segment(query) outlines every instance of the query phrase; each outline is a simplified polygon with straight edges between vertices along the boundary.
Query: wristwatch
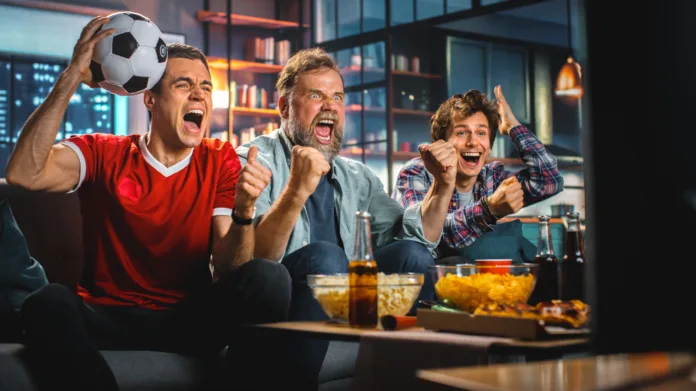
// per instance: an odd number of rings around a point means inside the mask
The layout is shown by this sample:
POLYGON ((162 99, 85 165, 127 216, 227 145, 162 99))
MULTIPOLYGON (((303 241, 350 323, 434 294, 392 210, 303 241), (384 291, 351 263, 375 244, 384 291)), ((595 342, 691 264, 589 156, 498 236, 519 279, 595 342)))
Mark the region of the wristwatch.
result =
POLYGON ((235 209, 233 207, 231 216, 235 225, 250 225, 252 222, 255 216, 256 212, 256 208, 254 206, 254 210, 251 218, 247 219, 242 218, 237 216, 235 213, 235 209))

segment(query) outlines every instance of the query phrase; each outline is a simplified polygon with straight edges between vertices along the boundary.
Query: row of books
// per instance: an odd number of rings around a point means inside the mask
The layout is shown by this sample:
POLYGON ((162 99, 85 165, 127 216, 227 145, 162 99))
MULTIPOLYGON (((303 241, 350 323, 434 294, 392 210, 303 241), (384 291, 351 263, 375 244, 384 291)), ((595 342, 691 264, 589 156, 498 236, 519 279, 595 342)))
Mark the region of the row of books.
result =
POLYGON ((278 95, 276 90, 270 93, 264 88, 256 85, 244 84, 238 85, 236 81, 232 81, 230 84, 231 95, 229 105, 231 107, 260 108, 267 108, 274 109, 277 105, 278 95))
POLYGON ((276 42, 273 37, 262 38, 256 37, 254 38, 250 38, 245 41, 244 52, 245 61, 259 62, 267 64, 271 64, 284 65, 290 57, 291 51, 290 41, 286 40, 283 40, 276 42))

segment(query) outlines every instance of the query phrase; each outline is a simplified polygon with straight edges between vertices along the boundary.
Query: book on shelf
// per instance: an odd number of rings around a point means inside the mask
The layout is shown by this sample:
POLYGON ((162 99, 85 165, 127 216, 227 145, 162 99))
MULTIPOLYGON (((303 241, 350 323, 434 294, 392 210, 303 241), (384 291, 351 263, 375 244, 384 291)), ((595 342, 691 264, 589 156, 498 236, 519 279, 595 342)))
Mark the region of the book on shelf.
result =
POLYGON ((244 59, 247 61, 268 64, 284 65, 288 60, 290 56, 290 41, 286 40, 283 40, 276 42, 274 37, 267 37, 265 38, 255 37, 253 38, 249 38, 245 41, 244 52, 244 59))
POLYGON ((223 90, 214 92, 214 108, 220 108, 237 107, 255 109, 275 109, 277 105, 277 92, 274 91, 271 99, 269 100, 269 94, 267 89, 255 85, 243 84, 240 85, 234 80, 230 82, 230 92, 223 90))

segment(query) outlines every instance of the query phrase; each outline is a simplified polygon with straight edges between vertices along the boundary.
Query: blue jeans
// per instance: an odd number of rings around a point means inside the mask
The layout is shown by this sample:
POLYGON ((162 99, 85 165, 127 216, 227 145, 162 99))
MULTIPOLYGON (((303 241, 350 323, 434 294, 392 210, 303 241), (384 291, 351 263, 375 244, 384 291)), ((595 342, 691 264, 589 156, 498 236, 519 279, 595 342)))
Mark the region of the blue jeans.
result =
MULTIPOLYGON (((306 277, 312 274, 324 274, 347 273, 349 260, 342 248, 332 243, 319 241, 311 243, 283 257, 282 263, 288 270, 292 280, 292 296, 289 315, 289 320, 328 320, 319 303, 313 296, 306 277)), ((434 287, 428 266, 434 265, 434 259, 425 246, 414 241, 399 240, 372 251, 380 272, 387 274, 412 272, 425 274, 424 283, 418 298, 420 300, 434 300, 434 287)), ((316 388, 319 373, 330 342, 311 338, 298 338, 293 348, 294 361, 300 366, 295 369, 302 387, 316 388)), ((414 303, 413 312, 418 304, 414 303)))

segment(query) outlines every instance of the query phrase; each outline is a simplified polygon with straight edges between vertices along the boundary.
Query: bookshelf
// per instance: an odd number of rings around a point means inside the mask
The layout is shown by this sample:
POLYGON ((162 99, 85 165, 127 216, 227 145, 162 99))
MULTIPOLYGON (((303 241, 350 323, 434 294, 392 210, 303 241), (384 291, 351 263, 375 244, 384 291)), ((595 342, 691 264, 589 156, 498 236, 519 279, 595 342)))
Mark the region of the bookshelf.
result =
MULTIPOLYGON (((268 29, 298 28, 300 24, 296 22, 264 18, 257 17, 232 13, 229 16, 230 22, 232 26, 239 26, 254 27, 268 29)), ((227 24, 226 12, 219 12, 203 10, 197 10, 197 20, 204 23, 208 22, 218 24, 227 24)), ((305 24, 302 28, 308 28, 309 26, 305 24)))
POLYGON ((277 74, 282 70, 282 66, 274 64, 267 64, 256 62, 241 60, 231 60, 228 62, 225 58, 209 57, 208 59, 209 67, 214 69, 225 70, 229 68, 233 71, 239 71, 255 73, 260 73, 277 74))
MULTIPOLYGON (((248 141, 252 138, 274 129, 279 126, 279 114, 276 109, 277 99, 275 92, 275 81, 284 64, 292 53, 304 46, 309 28, 308 24, 303 23, 303 9, 306 0, 275 0, 275 15, 247 15, 242 12, 222 12, 218 9, 210 9, 210 2, 204 2, 206 8, 196 11, 196 19, 204 25, 205 50, 214 83, 213 104, 214 108, 209 137, 215 137, 231 142, 235 147, 248 141), (223 44, 222 56, 219 50, 211 54, 209 41, 213 38, 223 44), (292 12, 295 6, 297 13, 292 12)), ((228 3, 227 11, 234 10, 228 3)))
POLYGON ((275 109, 250 108, 244 107, 233 107, 232 112, 236 115, 243 116, 262 117, 260 116, 267 117, 274 117, 279 116, 279 112, 275 109))

